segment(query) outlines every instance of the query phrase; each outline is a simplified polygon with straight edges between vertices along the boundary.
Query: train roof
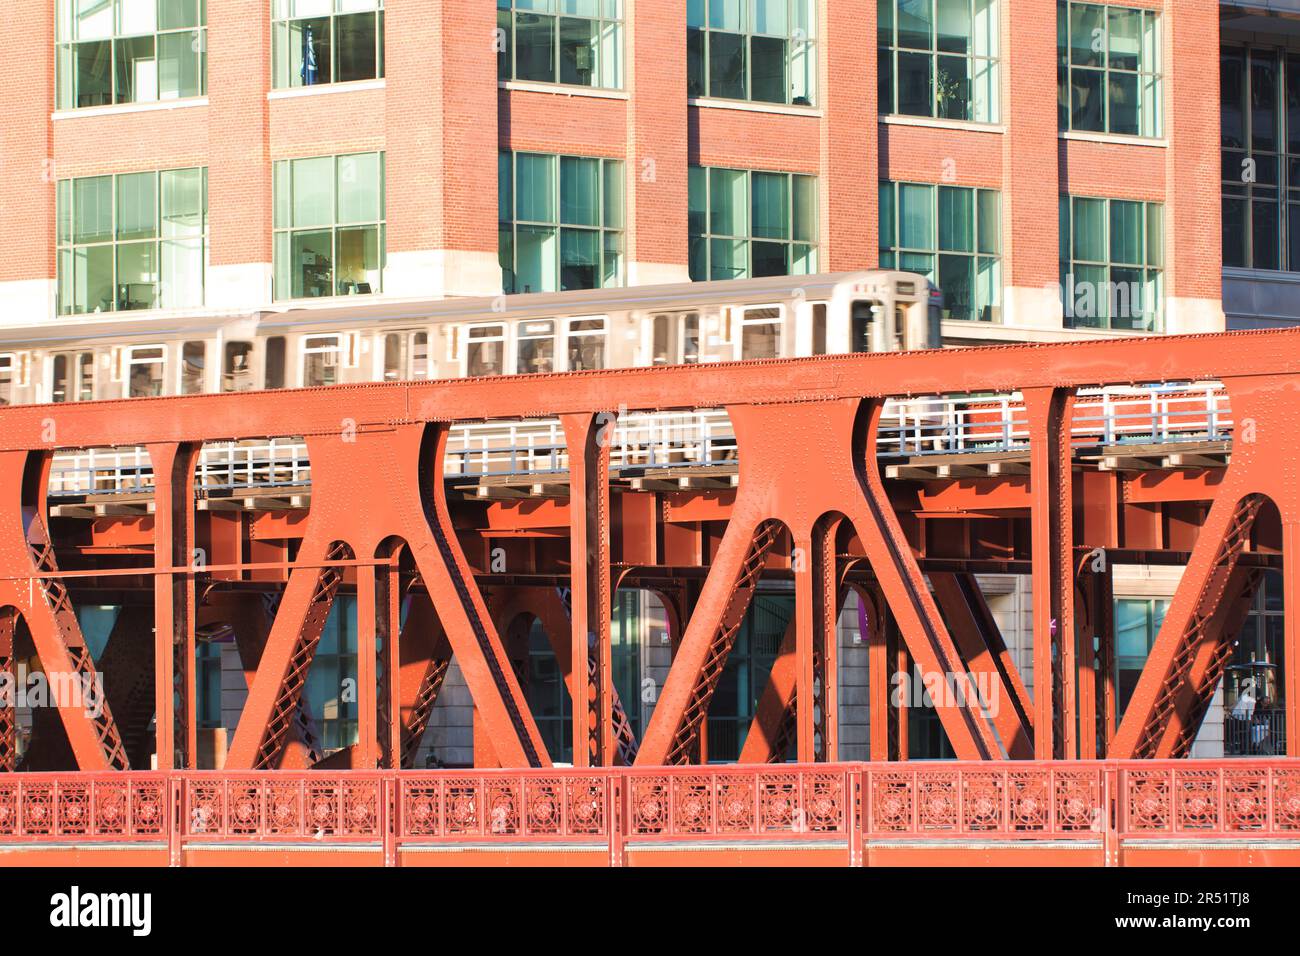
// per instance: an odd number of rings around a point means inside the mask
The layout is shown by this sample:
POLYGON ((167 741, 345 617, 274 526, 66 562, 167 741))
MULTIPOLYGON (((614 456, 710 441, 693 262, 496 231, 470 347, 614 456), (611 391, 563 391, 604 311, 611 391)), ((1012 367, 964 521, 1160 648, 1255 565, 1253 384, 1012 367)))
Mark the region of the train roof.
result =
POLYGON ((895 270, 865 270, 848 272, 649 285, 601 289, 475 297, 337 300, 319 307, 300 300, 258 310, 222 312, 214 310, 157 312, 146 318, 130 312, 98 313, 60 317, 51 324, 0 329, 0 347, 60 347, 60 343, 104 341, 153 336, 198 335, 222 331, 231 339, 290 330, 296 327, 331 328, 370 324, 476 319, 508 314, 513 317, 598 314, 632 309, 669 310, 789 298, 799 289, 810 299, 827 297, 840 285, 878 281, 883 277, 921 277, 895 270))

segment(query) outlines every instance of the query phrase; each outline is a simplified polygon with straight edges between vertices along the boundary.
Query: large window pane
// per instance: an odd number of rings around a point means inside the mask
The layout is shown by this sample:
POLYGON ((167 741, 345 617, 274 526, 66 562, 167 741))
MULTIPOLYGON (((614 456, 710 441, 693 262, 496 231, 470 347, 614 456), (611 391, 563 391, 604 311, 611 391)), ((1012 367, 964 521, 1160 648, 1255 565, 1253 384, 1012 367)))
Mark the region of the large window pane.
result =
POLYGON ((753 209, 753 224, 752 235, 757 238, 789 239, 791 235, 789 215, 790 211, 789 180, 785 174, 754 173, 752 177, 753 209))
POLYGON ((744 36, 713 32, 710 36, 709 54, 710 74, 710 95, 715 97, 741 99, 746 98, 746 48, 744 36))
POLYGON ((334 27, 335 31, 337 72, 335 78, 336 82, 345 82, 372 79, 378 76, 378 51, 377 40, 378 20, 373 13, 359 13, 336 17, 334 27))
POLYGON ((321 231, 293 233, 291 237, 288 270, 291 284, 290 293, 293 298, 325 297, 333 294, 333 232, 327 230, 321 231))
POLYGON ((334 217, 334 167, 335 161, 333 157, 316 157, 292 161, 292 225, 297 228, 331 224, 334 217))
POLYGON ((154 238, 157 234, 157 184, 154 172, 117 176, 117 216, 116 235, 119 240, 154 238))
POLYGON ((555 48, 556 44, 556 21, 554 17, 522 13, 517 13, 515 20, 515 79, 527 81, 554 82, 556 78, 555 48))

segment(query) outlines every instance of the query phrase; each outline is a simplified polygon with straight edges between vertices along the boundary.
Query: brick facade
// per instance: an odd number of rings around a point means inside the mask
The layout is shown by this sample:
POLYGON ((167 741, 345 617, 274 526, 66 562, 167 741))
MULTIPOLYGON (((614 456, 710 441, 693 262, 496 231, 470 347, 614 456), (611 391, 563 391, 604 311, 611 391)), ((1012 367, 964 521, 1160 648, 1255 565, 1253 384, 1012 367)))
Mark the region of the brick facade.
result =
POLYGON ((879 117, 876 90, 876 0, 821 0, 818 33, 819 90, 812 107, 777 107, 686 98, 686 0, 626 0, 623 85, 618 92, 497 82, 494 10, 478 0, 386 0, 385 80, 290 91, 270 90, 270 0, 227 0, 208 6, 208 93, 206 98, 150 106, 53 112, 53 2, 2 12, 0 76, 9 104, 2 140, 0 295, 7 301, 6 324, 36 325, 53 320, 54 178, 193 165, 209 167, 210 251, 207 305, 217 309, 256 309, 270 298, 271 162, 279 158, 369 150, 386 151, 388 293, 396 295, 486 294, 498 290, 496 152, 509 149, 619 157, 627 162, 627 275, 633 283, 678 280, 688 274, 687 166, 695 164, 808 173, 819 177, 821 268, 830 271, 874 266, 878 260, 878 181, 885 178, 1001 189, 1003 200, 1002 245, 1005 323, 1059 329, 1062 311, 1048 291, 1058 282, 1057 217, 1061 192, 1164 202, 1169 330, 1202 330, 1222 323, 1217 78, 1219 4, 1213 0, 1127 0, 1123 3, 1163 12, 1164 136, 1144 143, 1123 137, 1061 135, 1057 128, 1056 6, 1053 2, 1001 3, 999 123, 986 125, 879 117))

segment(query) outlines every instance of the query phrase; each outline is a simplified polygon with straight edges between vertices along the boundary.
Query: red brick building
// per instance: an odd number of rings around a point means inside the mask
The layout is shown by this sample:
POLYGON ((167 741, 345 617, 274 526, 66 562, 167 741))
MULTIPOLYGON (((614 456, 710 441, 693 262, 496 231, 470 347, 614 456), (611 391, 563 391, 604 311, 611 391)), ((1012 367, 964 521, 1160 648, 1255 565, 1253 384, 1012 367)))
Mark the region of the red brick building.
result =
POLYGON ((1085 335, 1128 329, 1199 331, 1223 327, 1219 63, 1221 18, 1235 15, 1215 0, 1127 0, 1095 4, 990 0, 557 0, 490 4, 476 0, 42 0, 0 10, 0 80, 8 110, 0 136, 0 299, 7 328, 43 328, 85 313, 139 311, 135 322, 198 312, 249 313, 282 301, 358 292, 397 297, 493 294, 505 288, 649 283, 781 269, 834 272, 896 262, 962 291, 954 317, 984 320, 978 338, 996 340, 1077 327, 1085 335), (1085 277, 1132 284, 1143 308, 1081 321, 1076 300, 1061 308, 1062 277, 1071 291, 1085 277), (555 229, 536 224, 538 176, 557 176, 538 156, 616 160, 615 164, 562 163, 555 229), (308 166, 291 161, 378 154, 378 183, 343 213, 352 163, 308 166), (204 215, 180 195, 200 178, 127 179, 131 173, 202 169, 204 215), (563 194, 597 179, 599 200, 563 194), (159 244, 126 250, 124 235, 159 244), (983 260, 944 258, 969 251, 983 260))

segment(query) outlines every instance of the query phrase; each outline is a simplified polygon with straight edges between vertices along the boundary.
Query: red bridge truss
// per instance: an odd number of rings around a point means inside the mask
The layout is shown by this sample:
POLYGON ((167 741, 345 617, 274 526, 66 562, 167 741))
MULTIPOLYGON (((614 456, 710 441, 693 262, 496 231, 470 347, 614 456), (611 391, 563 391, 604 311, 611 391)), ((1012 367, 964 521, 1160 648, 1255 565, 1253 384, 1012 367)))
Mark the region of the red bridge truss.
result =
MULTIPOLYGON (((1194 834, 1285 841, 1300 831, 1296 770, 1290 762, 1130 763, 1188 756, 1265 571, 1281 571, 1286 611, 1300 598, 1300 330, 362 386, 7 408, 0 412, 0 676, 33 657, 47 675, 104 676, 105 705, 33 708, 26 748, 17 747, 18 707, 0 705, 0 771, 30 771, 0 778, 0 843, 102 835, 163 843, 171 858, 214 835, 237 843, 322 832, 341 851, 374 844, 388 862, 456 839, 564 841, 617 862, 638 840, 647 853, 667 839, 777 838, 854 861, 925 836, 1083 842, 1114 863, 1125 840, 1194 834), (740 755, 743 767, 707 768, 709 707, 762 579, 793 581, 794 613, 740 755), (611 430, 640 412, 723 410, 734 435, 731 471, 611 470, 611 430), (635 729, 614 684, 611 616, 615 593, 626 586, 655 591, 670 617, 672 663, 645 727, 635 729), (316 738, 304 690, 327 617, 339 593, 356 594, 358 742, 327 754, 316 738), (1231 407, 1231 421, 1171 436, 1154 420, 1144 442, 1120 441, 1092 420, 1087 389, 1204 382, 1231 407), (1120 563, 1186 566, 1127 707, 1117 708, 1110 569, 1120 563), (234 632, 248 693, 219 773, 207 771, 199 754, 195 665, 197 634, 216 627, 234 632), (490 474, 448 474, 453 431, 468 422, 557 419, 564 464, 490 474), (869 639, 870 766, 840 764, 837 621, 847 593, 858 594, 869 639), (522 615, 541 621, 571 700, 573 769, 555 769, 527 697, 516 623, 522 615), (990 688, 1003 705, 990 712, 975 695, 936 695, 933 706, 961 765, 913 769, 907 758, 907 702, 891 699, 894 675, 913 669, 990 688), (291 436, 305 445, 311 481, 268 481, 258 496, 203 485, 203 446, 291 436), (474 771, 408 774, 453 660, 474 699, 474 771), (992 395, 966 401, 963 448, 888 446, 899 429, 893 398, 992 395), (56 454, 138 448, 137 494, 100 494, 95 477, 78 498, 50 497, 56 454), (975 575, 1021 573, 1032 581, 1032 674, 1019 673, 975 575), (109 591, 124 608, 102 653, 91 654, 74 607, 109 591), (1015 395, 1014 422, 995 410, 1015 395)), ((1300 757, 1300 615, 1286 614, 1281 688, 1287 758, 1300 757)))

